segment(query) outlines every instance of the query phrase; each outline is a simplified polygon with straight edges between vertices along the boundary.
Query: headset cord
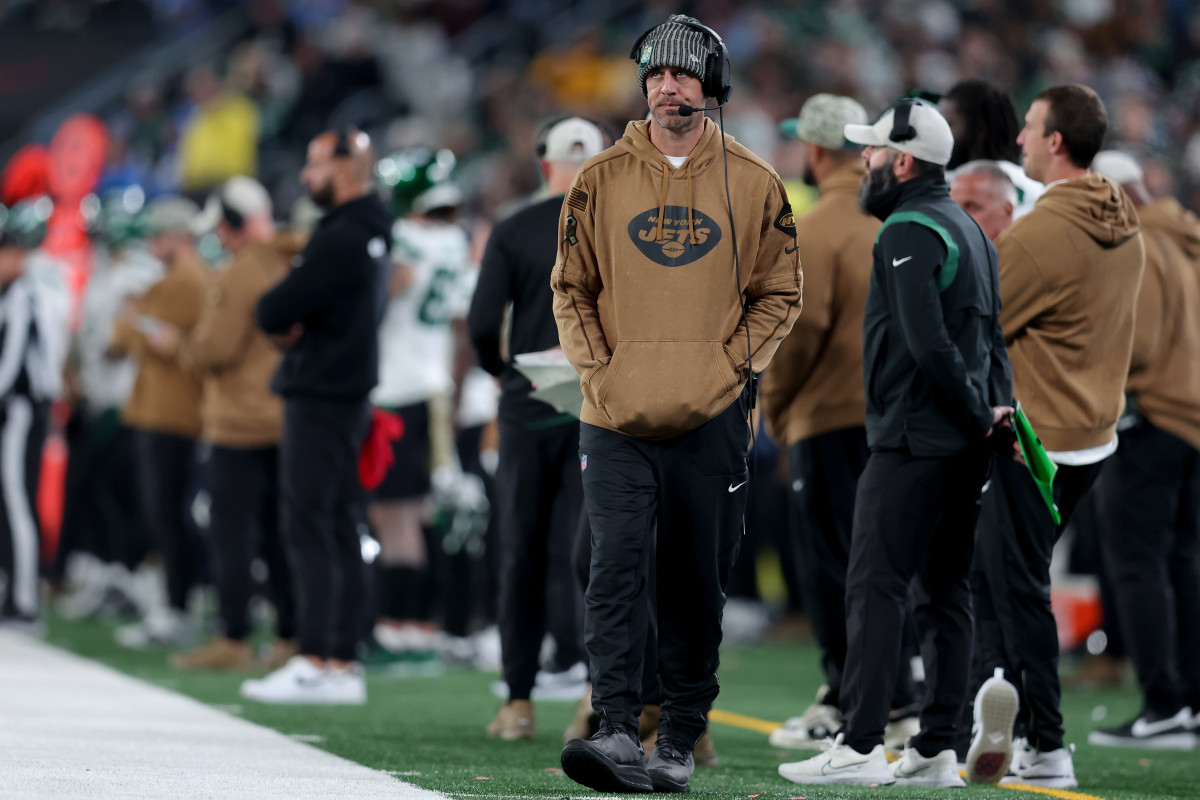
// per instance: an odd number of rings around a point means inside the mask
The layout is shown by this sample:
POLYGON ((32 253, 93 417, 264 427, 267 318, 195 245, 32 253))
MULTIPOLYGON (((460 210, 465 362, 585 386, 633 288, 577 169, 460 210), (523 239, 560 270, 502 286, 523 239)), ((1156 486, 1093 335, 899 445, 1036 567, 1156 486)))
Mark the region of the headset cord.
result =
POLYGON ((756 442, 753 412, 756 406, 757 392, 757 379, 753 369, 752 354, 752 345, 747 316, 748 299, 743 292, 740 275, 740 258, 729 185, 728 152, 726 143, 722 104, 718 109, 719 121, 724 164, 724 179, 731 236, 734 258, 736 287, 747 344, 747 362, 749 373, 749 402, 747 412, 747 423, 750 435, 750 447, 747 455, 750 469, 747 504, 747 508, 751 508, 755 486, 754 474, 757 458, 753 455, 756 442))

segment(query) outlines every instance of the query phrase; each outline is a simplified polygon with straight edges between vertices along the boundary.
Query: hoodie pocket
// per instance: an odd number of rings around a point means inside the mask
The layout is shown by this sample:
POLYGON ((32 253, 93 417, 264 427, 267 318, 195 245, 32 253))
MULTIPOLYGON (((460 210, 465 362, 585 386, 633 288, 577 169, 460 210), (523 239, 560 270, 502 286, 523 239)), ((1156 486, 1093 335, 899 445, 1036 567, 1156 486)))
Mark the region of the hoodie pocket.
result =
POLYGON ((619 343, 597 393, 599 403, 617 429, 629 435, 653 438, 664 438, 694 429, 716 415, 728 405, 728 400, 737 390, 739 384, 720 341, 638 341, 624 340, 619 343))

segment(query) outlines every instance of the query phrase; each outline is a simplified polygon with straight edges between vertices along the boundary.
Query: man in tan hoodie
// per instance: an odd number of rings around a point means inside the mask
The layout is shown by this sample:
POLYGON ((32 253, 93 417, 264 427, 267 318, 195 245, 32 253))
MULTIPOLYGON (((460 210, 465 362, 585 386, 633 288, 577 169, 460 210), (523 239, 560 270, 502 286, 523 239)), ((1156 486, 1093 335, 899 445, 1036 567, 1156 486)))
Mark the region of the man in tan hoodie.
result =
MULTIPOLYGON (((874 244, 881 222, 861 210, 856 199, 865 170, 860 147, 845 140, 844 125, 867 123, 866 110, 853 98, 818 93, 805 102, 798 117, 781 123, 783 133, 802 140, 805 150, 804 182, 818 187, 820 195, 814 208, 796 222, 797 243, 803 253, 806 283, 805 310, 777 351, 762 384, 763 411, 771 436, 788 450, 793 518, 792 535, 801 551, 808 610, 821 651, 826 684, 814 704, 771 734, 770 746, 820 750, 821 742, 841 729, 840 689, 846 652, 845 586, 857 482, 869 455, 865 426, 866 405, 862 377, 862 326, 874 244)), ((909 658, 904 658, 892 704, 897 710, 914 704, 909 658)), ((915 712, 888 725, 887 741, 901 751, 906 737, 917 734, 915 712)))
POLYGON ((602 724, 592 739, 573 739, 563 749, 562 765, 569 778, 600 791, 686 791, 696 745, 718 690, 717 667, 725 584, 739 545, 746 495, 751 373, 764 369, 799 314, 801 279, 792 215, 782 183, 772 168, 696 112, 709 97, 720 103, 730 96, 728 55, 718 35, 686 16, 676 15, 639 38, 631 51, 652 119, 630 123, 620 142, 584 164, 561 210, 557 261, 551 279, 561 346, 579 375, 584 398, 581 417, 580 463, 593 544, 585 608, 585 640, 593 681, 593 704, 602 724), (637 735, 644 647, 650 623, 646 593, 649 555, 656 548, 660 672, 665 696, 656 748, 647 767, 637 735))
MULTIPOLYGON (((1122 410, 1134 328, 1134 309, 1145 256, 1136 210, 1119 186, 1088 170, 1107 132, 1106 112, 1094 90, 1078 85, 1061 85, 1042 91, 1032 103, 1019 136, 1026 173, 1047 187, 1034 209, 997 238, 1002 303, 1001 322, 1013 368, 1014 392, 1058 470, 1053 489, 1063 524, 1056 524, 1024 464, 997 457, 980 516, 973 582, 976 614, 976 687, 999 667, 1022 692, 1016 733, 1026 741, 1013 754, 1012 769, 1023 782, 1064 789, 1077 786, 1071 753, 1064 747, 1058 672, 1058 636, 1049 595, 1051 552, 1061 530, 1117 445, 1116 426, 1122 410)), ((1012 716, 992 714, 995 704, 977 703, 978 736, 1008 735, 1012 716)))
POLYGON ((160 554, 166 575, 168 607, 152 607, 141 622, 117 629, 116 636, 120 644, 138 649, 153 645, 189 645, 194 635, 185 611, 194 573, 190 541, 190 515, 186 501, 194 463, 196 441, 201 431, 201 385, 197 372, 182 360, 175 331, 189 333, 201 317, 207 274, 189 227, 199 208, 184 198, 168 197, 150 203, 147 210, 148 244, 151 253, 162 262, 166 275, 138 301, 130 303, 114 327, 111 348, 115 354, 130 353, 139 365, 131 397, 122 410, 123 422, 135 431, 135 454, 143 519, 160 554))
POLYGON ((1139 715, 1123 724, 1090 732, 1089 743, 1103 746, 1190 749, 1196 746, 1195 726, 1200 712, 1200 456, 1200 221, 1171 197, 1153 199, 1144 183, 1140 164, 1125 152, 1107 151, 1097 155, 1092 170, 1121 184, 1138 209, 1145 241, 1146 265, 1139 292, 1125 413, 1120 424, 1120 445, 1099 478, 1097 497, 1099 502, 1098 527, 1108 576, 1112 581, 1122 631, 1137 669, 1144 705, 1139 715))
POLYGON ((282 400, 270 391, 270 382, 283 356, 254 323, 253 314, 259 297, 286 276, 291 258, 300 251, 290 236, 276 236, 270 198, 263 186, 252 178, 237 176, 211 196, 193 228, 198 233, 214 232, 232 258, 209 282, 207 301, 196 327, 179 344, 183 359, 203 375, 203 439, 212 446, 209 464, 210 530, 209 544, 213 579, 218 595, 222 634, 197 650, 174 657, 171 664, 180 669, 246 670, 255 664, 250 646, 249 602, 252 594, 251 562, 261 553, 267 563, 276 610, 278 639, 271 660, 277 667, 296 653, 293 590, 278 528, 278 446, 282 429, 282 400))

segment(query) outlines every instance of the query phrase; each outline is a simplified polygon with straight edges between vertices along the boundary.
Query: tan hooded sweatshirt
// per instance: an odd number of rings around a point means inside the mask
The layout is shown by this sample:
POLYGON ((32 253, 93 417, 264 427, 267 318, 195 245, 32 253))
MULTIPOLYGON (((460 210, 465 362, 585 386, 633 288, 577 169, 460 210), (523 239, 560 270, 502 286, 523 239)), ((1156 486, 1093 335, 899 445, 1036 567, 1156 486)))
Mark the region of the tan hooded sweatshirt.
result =
POLYGON ((1014 374, 1014 392, 1048 451, 1078 451, 1102 446, 1112 442, 1124 403, 1124 392, 1132 348, 1135 308, 1145 255, 1137 212, 1122 188, 1098 175, 1090 174, 1049 187, 1032 211, 997 238, 1002 304, 1001 321, 1014 374))
POLYGON ((676 170, 648 139, 648 121, 631 122, 619 143, 585 163, 565 201, 560 221, 558 254, 551 281, 562 349, 580 375, 584 399, 581 421, 641 438, 663 439, 692 430, 722 412, 736 399, 749 377, 749 354, 756 373, 765 368, 800 312, 801 276, 791 210, 781 181, 771 167, 727 136, 729 181, 740 264, 740 288, 737 282, 720 135, 715 123, 705 118, 703 136, 683 166, 676 170), (749 353, 740 304, 739 288, 748 299, 749 353))
POLYGON ((1138 408, 1151 423, 1200 449, 1200 220, 1171 197, 1142 206, 1139 210, 1146 250, 1146 266, 1138 299, 1133 352, 1127 389, 1136 396, 1138 408))
POLYGON ((204 382, 203 438, 214 445, 233 448, 261 448, 277 445, 282 435, 283 399, 271 392, 270 385, 282 357, 279 350, 255 324, 254 315, 259 297, 286 277, 292 259, 303 249, 304 239, 291 234, 280 234, 269 243, 253 242, 237 249, 226 268, 212 276, 205 306, 198 323, 183 347, 183 359, 202 373, 204 382))
POLYGON ((856 195, 866 169, 861 159, 838 168, 822 182, 816 206, 797 222, 797 241, 805 268, 805 310, 776 353, 771 367, 763 377, 762 403, 770 434, 786 446, 834 430, 864 425, 866 409, 862 371, 863 347, 862 336, 864 311, 871 274, 874 243, 881 221, 860 211, 856 195))

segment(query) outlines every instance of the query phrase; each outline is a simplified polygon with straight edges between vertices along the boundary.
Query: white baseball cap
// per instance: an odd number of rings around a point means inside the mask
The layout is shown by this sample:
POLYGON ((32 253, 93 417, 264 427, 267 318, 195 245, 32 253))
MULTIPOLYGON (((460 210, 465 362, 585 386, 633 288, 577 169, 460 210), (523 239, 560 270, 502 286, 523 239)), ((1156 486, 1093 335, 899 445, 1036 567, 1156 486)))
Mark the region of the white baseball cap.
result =
POLYGON ((1132 184, 1143 180, 1144 176, 1143 170, 1137 160, 1125 152, 1113 150, 1106 150, 1097 154, 1091 165, 1091 171, 1107 178, 1120 185, 1132 184))
POLYGON ((890 109, 872 125, 850 124, 845 125, 845 138, 851 142, 867 146, 888 147, 910 154, 920 160, 943 166, 950 160, 954 142, 950 126, 934 105, 918 99, 904 99, 897 106, 909 105, 909 131, 895 131, 896 108, 890 109))
POLYGON ((246 176, 236 176, 231 178, 218 190, 208 197, 203 210, 193 223, 192 232, 199 236, 214 230, 222 220, 246 219, 272 214, 272 206, 270 197, 263 185, 256 180, 246 176))
POLYGON ((582 163, 606 149, 604 133, 595 124, 579 117, 570 117, 554 125, 547 133, 544 141, 545 149, 541 159, 552 162, 560 161, 582 163))

